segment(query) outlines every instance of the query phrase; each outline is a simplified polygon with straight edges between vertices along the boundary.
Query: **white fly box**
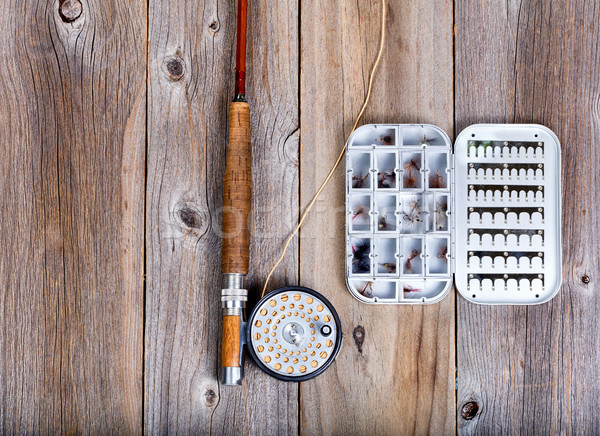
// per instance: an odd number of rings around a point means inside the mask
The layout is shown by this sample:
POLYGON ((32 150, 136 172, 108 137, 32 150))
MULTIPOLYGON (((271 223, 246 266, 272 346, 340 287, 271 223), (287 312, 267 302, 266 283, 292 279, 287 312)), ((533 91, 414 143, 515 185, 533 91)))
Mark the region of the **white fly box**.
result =
POLYGON ((469 301, 487 304, 535 304, 548 301, 559 291, 561 280, 560 143, 552 131, 540 125, 473 125, 461 132, 454 145, 444 131, 433 125, 372 124, 360 127, 349 138, 346 160, 346 270, 348 288, 357 299, 366 303, 417 304, 437 302, 447 295, 454 281, 459 292, 469 301))

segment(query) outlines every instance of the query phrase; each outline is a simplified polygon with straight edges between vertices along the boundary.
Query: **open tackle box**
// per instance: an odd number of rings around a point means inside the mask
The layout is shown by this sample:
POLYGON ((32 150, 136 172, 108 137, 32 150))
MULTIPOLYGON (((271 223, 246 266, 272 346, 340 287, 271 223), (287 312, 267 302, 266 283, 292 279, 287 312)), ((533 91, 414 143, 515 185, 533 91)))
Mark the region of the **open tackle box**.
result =
POLYGON ((555 134, 542 125, 473 125, 461 132, 453 146, 445 131, 432 125, 378 124, 361 126, 349 138, 346 161, 346 273, 348 288, 358 300, 369 303, 392 304, 418 304, 439 302, 449 292, 454 278, 458 290, 468 301, 487 304, 536 304, 550 300, 559 290, 561 282, 560 144, 555 134))

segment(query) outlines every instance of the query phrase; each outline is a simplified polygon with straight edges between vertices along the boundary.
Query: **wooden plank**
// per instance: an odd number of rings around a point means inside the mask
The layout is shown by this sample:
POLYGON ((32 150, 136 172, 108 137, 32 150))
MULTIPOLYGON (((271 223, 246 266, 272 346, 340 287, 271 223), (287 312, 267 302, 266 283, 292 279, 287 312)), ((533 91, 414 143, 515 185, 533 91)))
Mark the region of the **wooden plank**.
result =
MULTIPOLYGON (((362 434, 453 433, 455 428, 454 365, 454 297, 450 296, 439 304, 416 307, 374 307, 357 302, 346 289, 344 273, 344 171, 340 168, 326 188, 302 231, 300 269, 302 284, 323 292, 332 302, 341 316, 345 342, 336 361, 322 376, 301 385, 301 433, 306 434, 362 434)), ((378 48, 380 13, 380 1, 337 2, 308 0, 301 3, 302 42, 301 49, 301 198, 303 206, 307 203, 337 157, 363 101, 369 74, 378 48)), ((364 122, 436 123, 451 135, 453 130, 452 87, 452 2, 391 1, 389 7, 388 40, 364 122)))
POLYGON ((145 68, 146 2, 60 2, 29 3, 10 1, 0 3, 0 37, 2 41, 0 60, 0 202, 0 290, 0 433, 140 433, 142 420, 143 224, 145 125, 145 68))
MULTIPOLYGON (((293 433, 297 432, 297 385, 280 382, 268 376, 247 360, 244 387, 222 387, 218 381, 218 343, 221 333, 220 215, 227 140, 227 111, 233 92, 236 1, 151 1, 149 27, 149 95, 147 211, 147 279, 145 364, 145 431, 149 433, 175 432, 228 434, 250 433, 254 434, 293 433)), ((249 4, 248 51, 248 95, 252 117, 253 163, 253 225, 251 245, 251 271, 245 284, 254 295, 258 293, 270 267, 279 255, 283 239, 298 215, 298 52, 297 1, 254 0, 249 4)), ((273 285, 297 282, 297 246, 293 246, 277 273, 273 285)))
POLYGON ((459 418, 459 433, 594 434, 600 426, 600 354, 600 337, 597 321, 600 304, 598 285, 600 224, 597 209, 589 204, 597 198, 599 158, 596 147, 600 137, 600 47, 598 43, 600 28, 600 1, 564 1, 552 2, 499 2, 482 4, 476 1, 457 1, 456 18, 456 126, 461 129, 474 122, 541 123, 555 131, 562 143, 563 235, 563 287, 557 296, 546 304, 528 307, 497 307, 473 305, 460 298, 458 304, 458 411, 468 405, 459 418))

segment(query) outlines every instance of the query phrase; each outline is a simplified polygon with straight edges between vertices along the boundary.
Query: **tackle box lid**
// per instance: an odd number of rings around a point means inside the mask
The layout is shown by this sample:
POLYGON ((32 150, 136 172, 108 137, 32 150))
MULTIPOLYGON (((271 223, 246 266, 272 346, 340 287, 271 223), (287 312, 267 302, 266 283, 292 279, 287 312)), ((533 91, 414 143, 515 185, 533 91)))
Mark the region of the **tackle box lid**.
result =
POLYGON ((349 290, 360 302, 380 304, 424 304, 438 302, 448 294, 453 283, 464 298, 479 304, 537 304, 550 300, 560 289, 562 264, 561 247, 560 147, 558 139, 552 131, 541 125, 481 124, 469 126, 460 133, 453 145, 447 134, 437 126, 425 124, 370 124, 358 128, 349 138, 346 159, 346 279, 349 290))

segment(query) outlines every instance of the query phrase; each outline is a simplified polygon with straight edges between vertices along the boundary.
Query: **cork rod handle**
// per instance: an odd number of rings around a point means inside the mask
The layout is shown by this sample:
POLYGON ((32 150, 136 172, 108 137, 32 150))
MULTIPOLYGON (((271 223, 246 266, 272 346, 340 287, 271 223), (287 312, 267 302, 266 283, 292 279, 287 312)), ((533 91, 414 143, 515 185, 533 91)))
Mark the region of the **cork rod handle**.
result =
POLYGON ((250 125, 250 110, 247 102, 231 102, 229 110, 229 145, 224 182, 223 201, 222 273, 232 273, 247 274, 249 266, 250 217, 251 203, 251 148, 250 125))

